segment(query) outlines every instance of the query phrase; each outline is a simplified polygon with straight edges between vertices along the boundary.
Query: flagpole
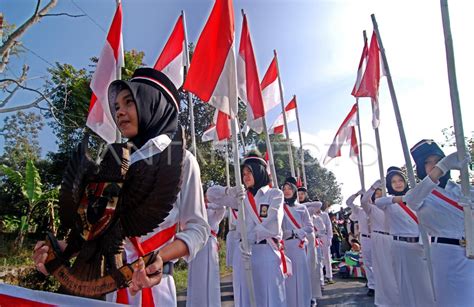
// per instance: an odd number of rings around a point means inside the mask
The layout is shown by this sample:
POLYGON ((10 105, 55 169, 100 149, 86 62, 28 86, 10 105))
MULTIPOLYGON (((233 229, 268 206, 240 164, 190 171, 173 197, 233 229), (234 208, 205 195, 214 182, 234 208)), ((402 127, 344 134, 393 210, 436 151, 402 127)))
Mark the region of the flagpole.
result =
MULTIPOLYGON (((190 120, 191 138, 192 147, 193 153, 196 158, 197 154, 197 147, 195 130, 194 113, 192 94, 192 93, 188 91, 187 93, 188 103, 188 108, 190 120)), ((189 68, 190 60, 188 46, 187 31, 185 15, 184 10, 183 11, 182 9, 181 14, 183 18, 184 31, 185 49, 185 76, 184 76, 186 79, 187 72, 189 68)))
POLYGON ((302 139, 300 122, 299 117, 299 108, 296 99, 296 95, 294 95, 293 98, 295 102, 296 106, 295 110, 296 112, 297 127, 298 127, 299 138, 300 146, 301 158, 302 174, 304 182, 304 187, 307 188, 307 184, 305 168, 305 163, 303 146, 302 139))
POLYGON ((226 180, 226 186, 229 187, 230 187, 230 171, 229 162, 228 145, 228 140, 226 140, 225 143, 225 157, 224 155, 225 160, 225 164, 226 180))
POLYGON ((240 123, 239 122, 237 117, 235 118, 236 122, 236 123, 239 128, 239 133, 242 144, 242 150, 244 155, 246 155, 246 146, 245 139, 244 139, 240 123))
POLYGON ((293 156, 292 150, 292 146, 290 140, 289 132, 287 122, 283 92, 283 90, 279 68, 277 54, 276 50, 274 50, 274 54, 276 62, 276 66, 278 75, 279 86, 281 99, 281 103, 284 123, 288 149, 291 174, 294 178, 295 175, 295 170, 293 156))
MULTIPOLYGON (((117 125, 116 127, 116 143, 120 143, 122 142, 122 138, 121 133, 117 125)), ((121 68, 119 68, 116 73, 116 80, 121 80, 121 68)), ((121 0, 116 0, 116 5, 117 7, 120 6, 121 2, 121 0)), ((118 55, 124 60, 123 58, 123 54, 118 55)), ((123 50, 123 42, 122 45, 122 52, 123 50)), ((122 39, 122 34, 121 36, 121 41, 122 39)), ((124 65, 124 63, 121 64, 124 65)))
MULTIPOLYGON (((440 0, 445 43, 446 55, 449 82, 451 102, 456 144, 458 156, 461 162, 464 158, 466 153, 466 148, 463 127, 462 116, 456 76, 453 41, 451 33, 449 12, 447 0, 440 0)), ((472 209, 472 203, 470 194, 469 173, 467 164, 464 164, 460 172, 461 180, 461 185, 463 196, 462 202, 467 203, 463 207, 466 244, 466 253, 467 257, 473 259, 474 257, 474 233, 472 209)))
MULTIPOLYGON (((414 172, 410 157, 405 134, 403 124, 393 83, 383 45, 378 28, 378 24, 373 13, 371 17, 374 29, 379 46, 383 64, 386 75, 391 97, 400 137, 402 147, 405 160, 405 164, 407 171, 410 188, 415 188, 416 182, 414 172)), ((431 285, 435 300, 436 302, 436 296, 433 275, 433 268, 431 259, 430 244, 428 240, 428 236, 421 220, 420 216, 417 217, 421 221, 418 225, 428 265, 431 285)))
POLYGON ((359 138, 359 144, 360 144, 359 148, 359 152, 357 156, 358 163, 359 173, 361 184, 361 189, 365 191, 365 187, 364 168, 362 152, 362 138, 360 120, 359 100, 360 99, 356 98, 357 112, 357 122, 359 138))
POLYGON ((377 22, 373 13, 371 16, 374 29, 379 46, 383 64, 386 75, 390 93, 396 119, 398 128, 406 166, 407 170, 410 188, 412 188, 416 185, 416 181, 411 160, 407 143, 400 111, 390 71, 388 64, 387 59, 378 28, 377 22))

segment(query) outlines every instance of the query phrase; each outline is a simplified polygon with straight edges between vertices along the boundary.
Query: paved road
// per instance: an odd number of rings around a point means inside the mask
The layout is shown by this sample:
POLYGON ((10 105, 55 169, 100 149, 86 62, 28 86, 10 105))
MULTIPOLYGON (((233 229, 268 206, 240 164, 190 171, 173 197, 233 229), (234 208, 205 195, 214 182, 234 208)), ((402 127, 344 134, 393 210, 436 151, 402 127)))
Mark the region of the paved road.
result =
MULTIPOLYGON (((349 279, 336 279, 336 283, 331 285, 326 285, 323 293, 323 297, 318 302, 318 306, 357 306, 364 307, 375 306, 373 297, 366 297, 367 289, 365 286, 365 281, 360 281, 349 279)), ((226 275, 221 280, 221 307, 230 307, 234 306, 233 298, 232 279, 231 275, 226 275)), ((186 307, 186 291, 178 293, 178 307, 186 307)))

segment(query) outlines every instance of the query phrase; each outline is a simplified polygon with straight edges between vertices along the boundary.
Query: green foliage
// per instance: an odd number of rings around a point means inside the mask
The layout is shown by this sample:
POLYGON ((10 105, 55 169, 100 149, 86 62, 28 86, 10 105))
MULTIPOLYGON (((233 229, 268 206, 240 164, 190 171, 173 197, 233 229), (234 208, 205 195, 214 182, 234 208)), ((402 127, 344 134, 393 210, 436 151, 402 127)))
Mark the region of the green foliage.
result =
POLYGON ((42 121, 42 116, 36 114, 32 112, 26 113, 20 111, 13 115, 7 116, 4 120, 4 125, 0 129, 0 133, 4 138, 4 154, 0 157, 1 163, 6 164, 16 170, 24 169, 26 160, 29 159, 35 161, 39 159, 41 150, 38 139, 39 133, 44 125, 42 121))

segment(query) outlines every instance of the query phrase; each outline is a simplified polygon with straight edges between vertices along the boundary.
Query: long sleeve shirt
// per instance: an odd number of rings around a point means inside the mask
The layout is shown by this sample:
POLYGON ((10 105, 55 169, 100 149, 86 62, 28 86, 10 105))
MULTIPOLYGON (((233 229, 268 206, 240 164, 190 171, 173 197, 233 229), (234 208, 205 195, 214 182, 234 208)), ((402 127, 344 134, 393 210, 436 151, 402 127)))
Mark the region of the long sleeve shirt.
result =
POLYGON ((385 232, 389 232, 389 229, 386 220, 385 214, 383 210, 374 205, 369 202, 371 202, 370 198, 374 191, 369 189, 366 193, 362 198, 361 202, 361 206, 370 220, 371 230, 372 231, 385 232))
MULTIPOLYGON (((248 241, 254 243, 259 242, 265 239, 275 238, 281 240, 282 238, 282 225, 284 213, 283 210, 283 193, 279 190, 265 186, 260 188, 254 197, 256 205, 257 214, 262 221, 261 223, 256 223, 256 217, 248 198, 244 199, 245 214, 246 218, 245 223, 247 234, 248 241)), ((237 210, 239 206, 237 199, 225 194, 226 188, 221 186, 213 186, 208 189, 207 196, 210 202, 217 203, 224 203, 237 210)), ((238 220, 238 232, 242 234, 242 221, 238 220)))
POLYGON ((212 231, 216 234, 218 233, 220 223, 224 217, 226 213, 226 207, 222 206, 217 206, 212 203, 208 203, 206 207, 208 222, 212 231))
MULTIPOLYGON (((389 231, 391 235, 399 236, 414 237, 419 237, 419 230, 417 222, 397 203, 386 201, 390 199, 386 197, 382 197, 375 201, 376 206, 385 212, 385 216, 386 216, 389 227, 389 231)), ((411 208, 405 207, 408 210, 412 210, 411 208)), ((415 212, 410 212, 414 215, 416 215, 415 212)))
MULTIPOLYGON (((306 234, 310 234, 314 231, 313 226, 308 210, 303 204, 296 203, 292 206, 284 205, 291 213, 294 218, 301 228, 306 234)), ((291 237, 293 232, 295 228, 291 222, 287 214, 285 213, 282 226, 283 230, 283 238, 291 237)), ((300 239, 304 239, 301 236, 300 239)))
POLYGON ((370 224, 369 218, 362 207, 354 205, 354 201, 355 197, 350 197, 346 202, 346 204, 352 211, 351 217, 354 221, 358 221, 360 234, 369 235, 371 231, 369 230, 370 224))

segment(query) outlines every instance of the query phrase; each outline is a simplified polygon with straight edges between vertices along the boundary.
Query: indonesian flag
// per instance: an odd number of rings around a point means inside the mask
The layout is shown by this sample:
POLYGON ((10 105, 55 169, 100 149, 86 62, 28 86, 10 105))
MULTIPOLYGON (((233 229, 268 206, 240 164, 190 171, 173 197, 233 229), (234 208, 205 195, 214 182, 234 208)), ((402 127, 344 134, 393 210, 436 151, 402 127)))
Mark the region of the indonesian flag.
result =
POLYGON ((122 34, 122 7, 119 3, 117 9, 107 36, 106 42, 103 48, 95 71, 90 86, 92 93, 86 125, 108 143, 112 143, 116 141, 116 134, 117 128, 109 108, 108 97, 108 88, 111 82, 117 79, 124 62, 122 34))
POLYGON ((202 142, 213 141, 214 143, 218 143, 225 140, 229 139, 231 135, 230 130, 230 117, 226 114, 216 109, 214 117, 213 122, 203 134, 201 138, 202 142))
POLYGON ((358 147, 355 128, 358 125, 357 120, 357 113, 358 111, 357 104, 354 104, 351 110, 339 128, 324 160, 324 166, 333 158, 341 156, 341 149, 343 145, 347 142, 349 143, 351 148, 350 152, 350 156, 357 156, 359 151, 358 147))
MULTIPOLYGON (((364 72, 362 78, 357 80, 353 90, 352 95, 356 97, 371 97, 373 108, 373 117, 372 124, 374 129, 378 127, 380 119, 378 101, 378 94, 380 79, 380 51, 377 40, 375 31, 374 30, 370 43, 370 47, 367 52, 367 43, 365 43, 364 49, 361 60, 363 63, 364 53, 366 53, 367 64, 364 72)), ((359 65, 358 78, 362 67, 363 66, 359 65)))
POLYGON ((244 14, 243 19, 242 30, 239 51, 237 59, 237 75, 239 96, 247 105, 247 120, 246 124, 255 131, 260 134, 263 130, 263 122, 265 114, 265 111, 259 79, 257 66, 252 44, 246 15, 244 14))
POLYGON ((209 103, 221 111, 233 117, 237 112, 237 89, 236 70, 234 45, 234 16, 232 0, 216 0, 208 20, 198 40, 187 77, 183 86, 185 90, 193 93, 203 101, 209 103))
POLYGON ((261 82, 261 86, 263 99, 266 112, 278 105, 281 101, 281 98, 279 85, 277 65, 276 60, 276 55, 270 64, 262 81, 261 82))
MULTIPOLYGON (((285 110, 286 118, 287 124, 296 120, 296 107, 297 107, 295 98, 294 98, 286 105, 285 110)), ((279 116, 274 122, 269 130, 270 135, 271 134, 284 134, 284 120, 283 115, 281 112, 279 116)))
POLYGON ((184 78, 184 59, 185 41, 184 24, 183 15, 180 15, 170 36, 161 53, 154 66, 155 69, 160 71, 167 75, 176 87, 178 89, 182 86, 184 78))

